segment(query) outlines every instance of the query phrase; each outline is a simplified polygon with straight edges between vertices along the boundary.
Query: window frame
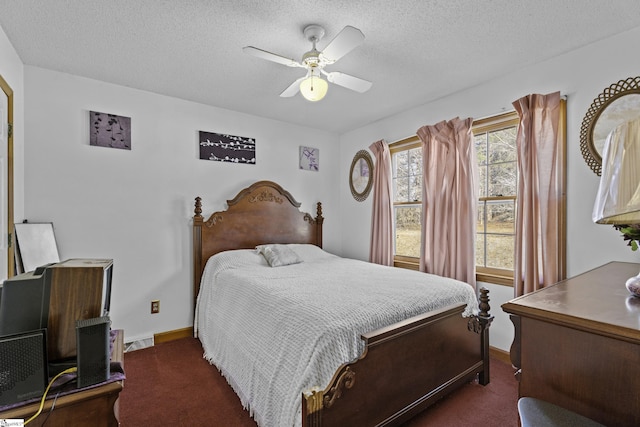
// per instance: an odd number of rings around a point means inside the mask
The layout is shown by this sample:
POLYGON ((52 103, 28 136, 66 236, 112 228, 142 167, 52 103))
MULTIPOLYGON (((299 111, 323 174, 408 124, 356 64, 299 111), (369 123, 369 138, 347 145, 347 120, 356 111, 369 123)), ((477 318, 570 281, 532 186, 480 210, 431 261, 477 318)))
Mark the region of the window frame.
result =
MULTIPOLYGON (((393 205, 394 221, 394 253, 393 257, 394 261, 394 267, 405 268, 418 271, 419 269, 419 258, 395 254, 395 245, 396 241, 395 234, 395 210, 396 206, 411 206, 419 204, 422 209, 422 197, 420 200, 411 202, 396 202, 394 197, 393 205)), ((416 134, 412 136, 389 144, 389 148, 391 157, 397 152, 406 151, 417 148, 421 148, 422 142, 416 134)))
MULTIPOLYGON (((520 120, 517 111, 511 111, 492 116, 474 121, 472 127, 472 132, 474 136, 480 134, 492 132, 518 126, 520 120)), ((513 286, 514 270, 491 267, 479 266, 476 263, 476 281, 480 281, 484 282, 508 286, 513 286)), ((517 177, 516 180, 516 195, 494 196, 483 196, 478 198, 478 203, 505 200, 513 200, 514 206, 514 210, 517 203, 517 177)), ((517 160, 516 162, 516 173, 517 171, 517 160)))

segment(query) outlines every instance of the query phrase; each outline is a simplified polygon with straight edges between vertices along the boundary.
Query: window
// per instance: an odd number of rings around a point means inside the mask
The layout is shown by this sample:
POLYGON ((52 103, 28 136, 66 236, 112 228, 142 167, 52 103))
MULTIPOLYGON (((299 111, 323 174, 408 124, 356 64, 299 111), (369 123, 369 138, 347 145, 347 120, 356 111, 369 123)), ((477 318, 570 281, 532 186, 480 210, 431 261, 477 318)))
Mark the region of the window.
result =
POLYGON ((394 255, 394 265, 418 270, 419 265, 422 204, 422 151, 420 139, 416 136, 390 145, 390 150, 392 158, 392 177, 393 181, 395 229, 394 255))
MULTIPOLYGON (((479 191, 476 245, 476 258, 477 280, 508 285, 512 285, 513 281, 515 230, 515 207, 517 188, 516 136, 519 119, 516 111, 473 122, 474 141, 477 152, 479 179, 479 191)), ((389 145, 392 157, 395 228, 395 241, 394 266, 418 269, 421 243, 422 187, 422 144, 418 137, 414 136, 389 145)))
MULTIPOLYGON (((479 180, 479 191, 476 238, 476 277, 479 281, 513 286, 516 202, 518 185, 516 139, 519 120, 518 114, 514 111, 488 118, 474 121, 472 129, 478 162, 479 180)), ((392 157, 395 225, 395 241, 394 266, 418 270, 420 251, 420 229, 422 210, 422 160, 421 141, 415 136, 389 145, 392 157)), ((566 114, 566 103, 562 102, 559 131, 560 139, 560 168, 557 180, 565 182, 566 136, 565 132, 566 114)), ((561 223, 559 262, 564 266, 564 225, 561 223)), ((559 215, 564 219, 564 204, 559 215)))
POLYGON ((474 122, 473 131, 478 164, 479 180, 479 197, 477 213, 476 246, 476 280, 511 285, 513 280, 515 236, 515 210, 518 185, 516 139, 519 119, 516 112, 512 112, 474 122))

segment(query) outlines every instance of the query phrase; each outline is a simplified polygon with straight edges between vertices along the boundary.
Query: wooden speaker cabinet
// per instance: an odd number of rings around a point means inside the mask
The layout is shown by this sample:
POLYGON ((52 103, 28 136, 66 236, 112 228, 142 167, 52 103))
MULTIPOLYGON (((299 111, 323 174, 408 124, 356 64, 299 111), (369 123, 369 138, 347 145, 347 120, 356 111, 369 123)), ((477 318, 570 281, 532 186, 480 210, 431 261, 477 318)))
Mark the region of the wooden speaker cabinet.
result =
POLYGON ((49 362, 76 357, 76 321, 81 320, 95 318, 108 314, 110 297, 113 260, 109 259, 70 259, 65 261, 48 266, 46 272, 50 286, 50 297, 47 338, 48 358, 49 362))

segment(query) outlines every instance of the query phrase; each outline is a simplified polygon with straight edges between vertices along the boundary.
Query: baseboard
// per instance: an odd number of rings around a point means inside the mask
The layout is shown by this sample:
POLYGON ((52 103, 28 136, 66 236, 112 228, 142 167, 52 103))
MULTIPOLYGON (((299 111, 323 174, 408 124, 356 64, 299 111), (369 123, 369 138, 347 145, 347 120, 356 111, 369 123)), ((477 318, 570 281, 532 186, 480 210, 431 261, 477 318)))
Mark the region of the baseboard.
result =
POLYGON ((490 346, 490 357, 492 357, 499 360, 509 364, 510 366, 511 364, 510 353, 501 349, 493 347, 490 346))
POLYGON ((154 334, 154 345, 179 339, 189 337, 193 337, 194 334, 193 327, 189 327, 165 332, 154 334))

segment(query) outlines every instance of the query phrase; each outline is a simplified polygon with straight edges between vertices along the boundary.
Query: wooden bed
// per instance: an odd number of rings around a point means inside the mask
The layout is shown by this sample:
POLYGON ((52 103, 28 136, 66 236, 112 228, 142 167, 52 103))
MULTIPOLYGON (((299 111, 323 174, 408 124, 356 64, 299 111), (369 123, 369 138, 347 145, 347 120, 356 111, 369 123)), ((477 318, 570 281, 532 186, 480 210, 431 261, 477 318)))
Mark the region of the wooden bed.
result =
MULTIPOLYGON (((489 384, 489 328, 492 318, 489 314, 488 291, 483 288, 480 292, 479 315, 469 318, 462 317, 465 306, 461 304, 430 312, 363 335, 365 350, 359 359, 341 366, 326 389, 306 392, 302 396, 302 426, 341 426, 348 425, 369 426, 401 424, 460 386, 476 379, 483 385, 489 384)), ((309 243, 322 247, 322 229, 324 220, 320 202, 315 217, 299 210, 300 204, 278 184, 270 181, 259 181, 239 192, 228 204, 228 210, 213 213, 206 220, 202 215, 201 198, 196 198, 193 225, 194 277, 194 300, 197 297, 205 264, 212 255, 225 250, 254 248, 258 244, 279 243, 309 243)))

